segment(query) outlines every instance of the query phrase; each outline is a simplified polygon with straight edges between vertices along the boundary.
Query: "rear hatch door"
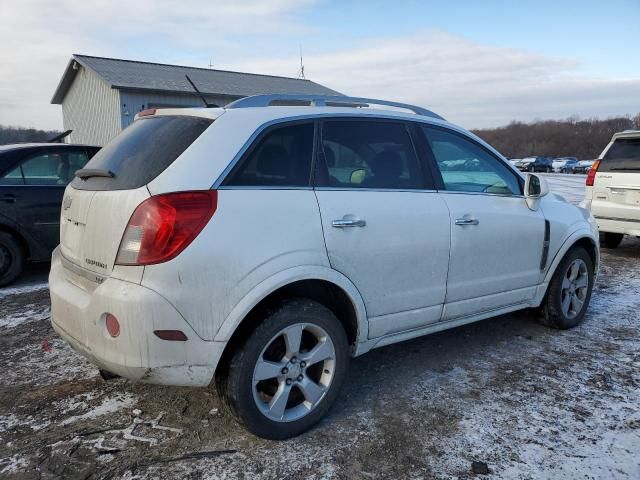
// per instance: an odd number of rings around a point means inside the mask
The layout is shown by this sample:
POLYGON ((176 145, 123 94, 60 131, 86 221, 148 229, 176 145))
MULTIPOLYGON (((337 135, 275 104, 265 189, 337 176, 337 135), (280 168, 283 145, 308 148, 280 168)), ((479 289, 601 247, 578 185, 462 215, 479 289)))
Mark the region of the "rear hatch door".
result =
POLYGON ((103 277, 112 273, 123 234, 130 218, 138 205, 150 196, 146 185, 166 169, 196 140, 213 121, 209 118, 184 115, 164 115, 139 119, 97 153, 83 170, 76 172, 76 177, 65 191, 61 213, 60 250, 66 262, 103 277))
POLYGON ((595 216, 631 221, 640 221, 640 138, 617 138, 610 146, 603 156, 595 178, 593 195, 592 210, 595 216))

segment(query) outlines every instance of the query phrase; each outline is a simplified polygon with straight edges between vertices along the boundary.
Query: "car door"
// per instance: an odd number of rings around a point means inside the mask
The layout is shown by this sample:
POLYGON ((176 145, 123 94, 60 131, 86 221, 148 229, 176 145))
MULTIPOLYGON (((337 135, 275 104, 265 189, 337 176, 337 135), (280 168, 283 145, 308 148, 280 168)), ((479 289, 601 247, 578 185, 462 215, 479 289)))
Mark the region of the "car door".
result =
POLYGON ((331 266, 351 280, 362 295, 367 311, 370 338, 421 327, 440 320, 446 289, 450 236, 450 221, 446 205, 433 187, 418 159, 408 124, 396 121, 353 119, 333 119, 322 122, 315 190, 320 210, 327 252, 331 266))
POLYGON ((444 319, 451 319, 526 303, 533 297, 539 280, 545 230, 545 221, 542 212, 529 209, 524 199, 522 178, 514 172, 500 159, 468 136, 451 130, 437 127, 424 127, 437 183, 451 215, 451 248, 444 319))
POLYGON ((16 221, 16 202, 20 189, 24 184, 24 182, 19 164, 16 165, 15 152, 11 151, 5 153, 2 157, 0 165, 0 224, 10 225, 13 226, 16 221))
POLYGON ((22 229, 27 232, 33 238, 49 253, 59 242, 59 222, 62 199, 66 185, 70 182, 76 170, 83 167, 88 162, 88 154, 84 148, 52 147, 28 154, 20 163, 24 184, 16 190, 16 218, 22 229))

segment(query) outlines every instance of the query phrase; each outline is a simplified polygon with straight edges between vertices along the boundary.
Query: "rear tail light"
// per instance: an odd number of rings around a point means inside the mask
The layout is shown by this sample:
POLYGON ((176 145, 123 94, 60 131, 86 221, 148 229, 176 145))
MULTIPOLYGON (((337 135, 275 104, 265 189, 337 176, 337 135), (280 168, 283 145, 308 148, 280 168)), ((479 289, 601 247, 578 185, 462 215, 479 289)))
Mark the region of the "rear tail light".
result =
POLYGON ((201 191, 179 192, 154 196, 144 201, 137 207, 128 223, 121 241, 116 261, 116 265, 145 265, 161 263, 170 260, 180 254, 196 237, 208 222, 215 212, 217 207, 217 191, 213 190, 201 191))
POLYGON ((601 162, 601 160, 597 159, 594 163, 588 173, 586 181, 586 186, 593 186, 594 184, 596 174, 601 162))

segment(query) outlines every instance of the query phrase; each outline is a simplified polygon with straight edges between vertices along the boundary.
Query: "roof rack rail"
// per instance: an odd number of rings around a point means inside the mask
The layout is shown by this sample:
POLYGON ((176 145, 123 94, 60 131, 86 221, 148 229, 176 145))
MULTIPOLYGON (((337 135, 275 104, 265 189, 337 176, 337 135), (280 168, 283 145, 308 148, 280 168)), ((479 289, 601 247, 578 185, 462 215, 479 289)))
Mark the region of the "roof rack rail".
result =
POLYGON ((328 106, 361 108, 376 105, 393 107, 408 110, 418 115, 426 116, 442 120, 445 120, 441 116, 427 109, 417 106, 396 102, 366 98, 335 95, 326 96, 322 95, 270 94, 256 95, 242 98, 230 103, 224 107, 225 109, 276 106, 328 106))

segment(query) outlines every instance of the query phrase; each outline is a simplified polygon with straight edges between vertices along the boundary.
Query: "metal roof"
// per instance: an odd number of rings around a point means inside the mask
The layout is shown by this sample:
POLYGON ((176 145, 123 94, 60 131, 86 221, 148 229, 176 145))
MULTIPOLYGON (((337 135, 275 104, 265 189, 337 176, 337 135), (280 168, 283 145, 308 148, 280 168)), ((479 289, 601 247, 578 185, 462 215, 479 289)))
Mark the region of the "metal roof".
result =
POLYGON ((186 73, 203 94, 227 96, 236 98, 266 93, 284 94, 340 95, 340 93, 309 80, 267 75, 154 63, 73 54, 51 100, 52 104, 61 104, 77 73, 77 65, 74 69, 74 62, 94 72, 113 88, 118 89, 191 94, 196 94, 185 78, 186 73))

